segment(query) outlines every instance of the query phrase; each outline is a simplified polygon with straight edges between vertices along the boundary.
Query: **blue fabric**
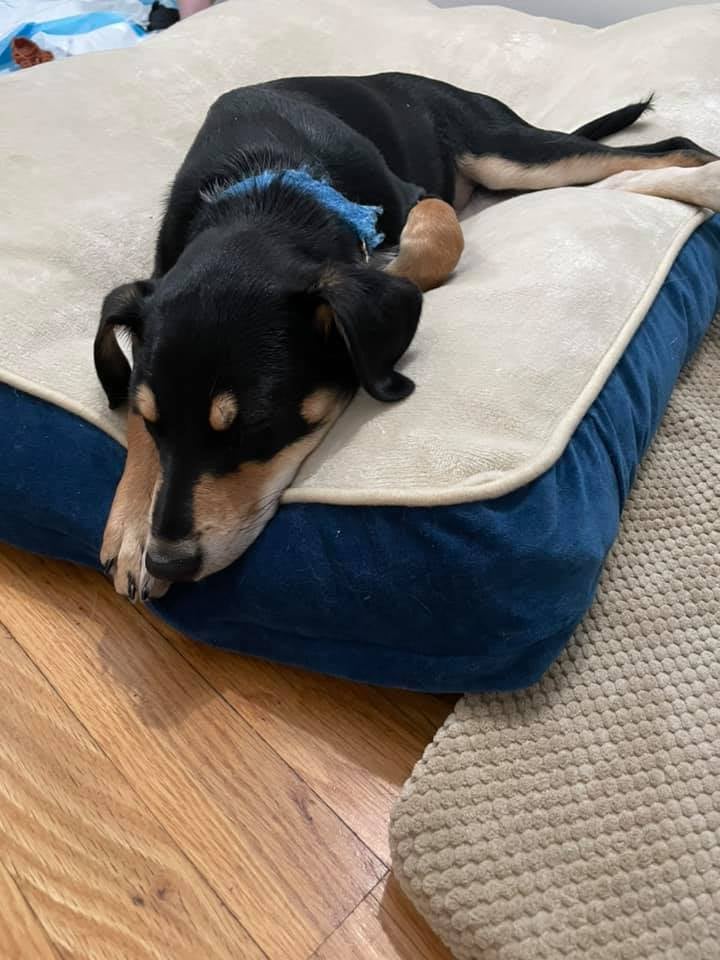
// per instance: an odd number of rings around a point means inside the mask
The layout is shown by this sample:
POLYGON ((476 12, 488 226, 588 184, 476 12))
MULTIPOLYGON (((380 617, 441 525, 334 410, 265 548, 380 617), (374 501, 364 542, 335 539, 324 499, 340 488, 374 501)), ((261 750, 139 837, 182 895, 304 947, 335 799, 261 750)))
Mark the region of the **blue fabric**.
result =
MULTIPOLYGON (((33 39, 38 33, 60 37, 73 37, 92 33, 114 25, 123 25, 138 38, 144 37, 145 31, 141 25, 130 20, 124 14, 105 10, 90 11, 45 21, 27 21, 15 26, 0 39, 0 72, 18 70, 12 58, 12 41, 17 38, 33 39)), ((29 11, 32 7, 31 3, 26 5, 29 11)))
POLYGON ((362 243, 370 250, 379 246, 384 240, 384 235, 376 230, 377 220, 384 210, 381 206, 363 205, 352 202, 341 193, 333 188, 327 181, 314 178, 304 169, 292 169, 280 171, 264 171, 257 175, 237 182, 225 188, 218 194, 216 199, 246 195, 252 192, 265 189, 281 178, 284 182, 313 197, 328 209, 337 215, 353 229, 362 243))
MULTIPOLYGON (((591 602, 605 556, 617 533, 621 510, 641 458, 654 434, 681 368, 695 350, 718 307, 720 284, 720 216, 698 229, 682 251, 639 331, 557 463, 539 479, 510 495, 491 501, 424 509, 290 505, 283 507, 251 550, 237 564, 199 584, 175 588, 155 609, 173 625, 206 643, 368 682, 436 691, 517 689, 535 682, 560 651, 591 602)), ((0 389, 0 538, 30 550, 96 566, 102 531, 123 460, 123 451, 103 433, 64 411, 2 385, 0 389)))

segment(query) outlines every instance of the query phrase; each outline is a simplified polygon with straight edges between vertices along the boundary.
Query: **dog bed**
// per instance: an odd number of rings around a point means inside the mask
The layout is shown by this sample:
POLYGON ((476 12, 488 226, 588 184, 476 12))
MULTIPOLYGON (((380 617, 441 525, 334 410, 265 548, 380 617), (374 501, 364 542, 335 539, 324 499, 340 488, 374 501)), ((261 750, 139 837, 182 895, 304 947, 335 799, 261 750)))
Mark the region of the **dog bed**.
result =
POLYGON ((394 871, 410 898, 460 960, 713 960, 720 955, 720 661, 720 585, 717 572, 720 553, 720 417, 720 316, 688 371, 682 377, 656 441, 640 470, 593 606, 563 654, 537 686, 523 693, 463 698, 409 779, 391 817, 394 871))
MULTIPOLYGON (((279 514, 244 559, 203 583, 173 589, 157 610, 177 627, 208 643, 364 680, 434 690, 510 689, 535 681, 562 648, 591 601, 603 560, 616 534, 622 504, 683 363, 698 345, 716 307, 720 285, 720 225, 698 210, 673 202, 600 189, 563 189, 509 199, 465 218, 466 254, 454 281, 428 296, 419 335, 404 362, 419 387, 409 402, 385 408, 360 395, 314 456, 305 463, 279 514)), ((442 11, 416 0, 393 3, 314 0, 308 4, 232 0, 132 49, 51 64, 3 80, 3 94, 14 119, 0 131, 3 288, 0 408, 0 537, 29 549, 95 565, 102 529, 122 463, 123 421, 107 412, 91 364, 91 342, 102 295, 118 282, 148 273, 163 193, 212 99, 228 87, 272 76, 395 69, 423 72, 502 97, 534 123, 565 130, 656 88, 659 100, 652 118, 616 141, 644 141, 680 132, 720 152, 720 98, 715 84, 720 5, 668 11, 599 31, 487 7, 442 11)))

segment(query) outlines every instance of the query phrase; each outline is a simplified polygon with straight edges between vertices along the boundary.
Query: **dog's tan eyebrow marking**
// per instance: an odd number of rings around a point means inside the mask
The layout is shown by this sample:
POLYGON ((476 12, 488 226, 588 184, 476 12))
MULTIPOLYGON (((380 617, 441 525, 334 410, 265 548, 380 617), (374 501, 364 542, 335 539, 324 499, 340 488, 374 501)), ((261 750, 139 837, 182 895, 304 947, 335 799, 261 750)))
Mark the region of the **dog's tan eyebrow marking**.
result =
POLYGON ((301 408, 301 414, 304 420, 310 425, 315 425, 323 421, 338 403, 338 397, 332 390, 325 388, 319 388, 305 398, 302 403, 301 408))
POLYGON ((135 393, 135 405, 138 413, 147 421, 155 424, 159 418, 156 399, 152 390, 147 383, 140 384, 135 393))
POLYGON ((209 416, 209 422, 212 429, 218 431, 223 431, 228 429, 234 421, 238 412, 238 405, 235 396, 231 393, 226 391, 217 395, 212 399, 209 416))

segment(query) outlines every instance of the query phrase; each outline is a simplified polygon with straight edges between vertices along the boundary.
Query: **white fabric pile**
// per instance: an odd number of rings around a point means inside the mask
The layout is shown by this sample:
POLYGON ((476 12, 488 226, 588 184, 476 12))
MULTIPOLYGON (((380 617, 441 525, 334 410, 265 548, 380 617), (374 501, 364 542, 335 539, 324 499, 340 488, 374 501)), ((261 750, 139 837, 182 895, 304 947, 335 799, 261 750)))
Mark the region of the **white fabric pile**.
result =
MULTIPOLYGON (((52 53, 55 59, 86 53, 132 46, 145 36, 145 30, 153 0, 0 0, 0 73, 15 69, 11 55, 11 42, 17 36, 34 41, 42 50, 52 53)), ((176 7, 175 0, 162 0, 163 6, 176 7)))

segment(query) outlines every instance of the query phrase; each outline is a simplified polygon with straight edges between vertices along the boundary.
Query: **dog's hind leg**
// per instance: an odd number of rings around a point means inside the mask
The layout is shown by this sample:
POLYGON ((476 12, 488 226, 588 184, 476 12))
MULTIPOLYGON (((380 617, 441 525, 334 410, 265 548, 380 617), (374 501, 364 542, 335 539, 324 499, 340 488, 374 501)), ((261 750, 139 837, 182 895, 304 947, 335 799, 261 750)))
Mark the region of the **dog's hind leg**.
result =
POLYGON ((684 138, 673 138, 655 143, 635 146, 613 147, 593 141, 581 135, 546 131, 527 125, 512 124, 499 130, 483 135, 477 145, 481 150, 469 149, 456 153, 457 172, 472 182, 489 190, 508 191, 531 191, 557 187, 591 184, 625 171, 654 170, 670 167, 699 167, 715 161, 717 157, 684 138))
POLYGON ((464 239, 455 209, 444 201, 434 198, 426 198, 418 202, 411 210, 400 237, 398 256, 387 266, 386 272, 409 279, 424 292, 439 286, 447 280, 457 265, 464 247, 464 239))

